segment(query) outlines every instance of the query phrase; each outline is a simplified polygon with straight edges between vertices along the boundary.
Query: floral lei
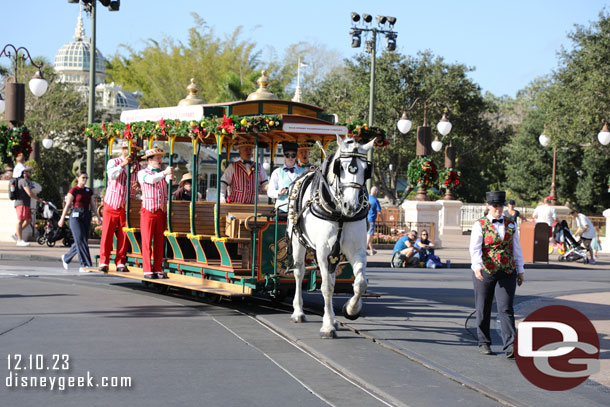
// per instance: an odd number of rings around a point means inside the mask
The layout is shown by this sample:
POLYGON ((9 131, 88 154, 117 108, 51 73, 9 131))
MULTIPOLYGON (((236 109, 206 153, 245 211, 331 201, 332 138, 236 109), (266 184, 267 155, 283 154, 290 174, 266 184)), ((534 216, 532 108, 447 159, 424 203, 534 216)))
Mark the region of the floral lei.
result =
POLYGON ((407 177, 410 184, 419 187, 429 187, 436 183, 438 176, 436 166, 433 160, 428 157, 417 157, 408 164, 407 177))
POLYGON ((441 182, 440 187, 443 188, 450 188, 458 186, 462 183, 459 178, 461 174, 457 169, 451 168, 446 168, 440 172, 439 177, 439 181, 441 182))

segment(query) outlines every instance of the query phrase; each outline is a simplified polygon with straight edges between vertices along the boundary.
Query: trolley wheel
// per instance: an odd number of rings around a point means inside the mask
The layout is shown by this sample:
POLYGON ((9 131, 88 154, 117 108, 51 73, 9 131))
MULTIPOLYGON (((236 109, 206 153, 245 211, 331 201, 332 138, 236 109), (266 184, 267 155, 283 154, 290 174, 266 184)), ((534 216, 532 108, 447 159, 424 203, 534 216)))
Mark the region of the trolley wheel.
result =
POLYGON ((43 236, 39 236, 37 240, 37 243, 40 245, 44 245, 46 243, 46 239, 43 234, 43 236))
POLYGON ((46 243, 48 247, 54 247, 56 242, 55 241, 51 241, 47 240, 46 243))

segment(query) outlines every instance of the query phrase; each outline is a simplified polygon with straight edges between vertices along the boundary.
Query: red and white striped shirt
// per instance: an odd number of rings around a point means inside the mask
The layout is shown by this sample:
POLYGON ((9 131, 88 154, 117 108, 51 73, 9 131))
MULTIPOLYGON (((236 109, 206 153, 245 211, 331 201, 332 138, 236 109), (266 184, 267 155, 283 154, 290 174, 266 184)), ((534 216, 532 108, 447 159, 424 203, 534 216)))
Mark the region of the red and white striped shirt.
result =
POLYGON ((155 171, 154 169, 146 168, 138 172, 138 179, 140 183, 142 192, 142 208, 151 212, 159 210, 167 211, 168 187, 166 178, 170 179, 168 174, 167 178, 160 170, 155 171))
MULTIPOLYGON (((231 186, 231 190, 227 200, 228 202, 252 204, 254 201, 255 193, 259 190, 255 186, 255 171, 254 164, 246 166, 240 161, 234 161, 227 169, 223 175, 221 181, 231 186)), ((259 165, 259 186, 267 182, 267 175, 261 165, 259 165)), ((221 196, 223 191, 221 187, 221 196)))
MULTIPOLYGON (((110 160, 107 165, 107 175, 109 180, 104 198, 104 204, 114 209, 118 209, 124 206, 126 196, 125 192, 127 175, 127 167, 120 167, 123 160, 122 158, 115 158, 117 159, 110 160)), ((130 182, 131 188, 137 181, 137 173, 140 168, 138 163, 136 163, 131 165, 132 170, 130 182)), ((133 198, 135 195, 135 189, 132 188, 130 196, 133 198)))

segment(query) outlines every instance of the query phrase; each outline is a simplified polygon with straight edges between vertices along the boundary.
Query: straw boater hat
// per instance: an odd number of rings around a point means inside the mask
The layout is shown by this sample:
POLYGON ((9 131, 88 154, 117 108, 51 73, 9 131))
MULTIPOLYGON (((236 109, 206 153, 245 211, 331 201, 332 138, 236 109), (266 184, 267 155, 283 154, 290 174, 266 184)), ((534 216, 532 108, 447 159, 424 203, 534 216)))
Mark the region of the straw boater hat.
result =
POLYGON ((247 147, 255 147, 255 143, 253 141, 249 141, 243 140, 238 142, 237 142, 234 147, 235 149, 239 150, 240 148, 247 147))
POLYGON ((159 155, 163 156, 167 154, 168 153, 163 152, 159 147, 154 147, 151 149, 149 149, 145 151, 143 158, 146 159, 150 158, 154 156, 159 155))
MULTIPOLYGON (((129 148, 129 144, 127 140, 121 140, 119 144, 119 146, 121 149, 125 148, 129 148)), ((134 141, 131 146, 132 150, 141 150, 141 146, 140 148, 134 141)))
POLYGON ((192 174, 189 172, 183 175, 179 183, 180 187, 184 187, 183 186, 186 181, 191 181, 192 183, 192 174))
POLYGON ((307 142, 303 142, 299 143, 298 148, 300 150, 311 150, 315 147, 314 146, 313 142, 309 141, 305 141, 307 142))

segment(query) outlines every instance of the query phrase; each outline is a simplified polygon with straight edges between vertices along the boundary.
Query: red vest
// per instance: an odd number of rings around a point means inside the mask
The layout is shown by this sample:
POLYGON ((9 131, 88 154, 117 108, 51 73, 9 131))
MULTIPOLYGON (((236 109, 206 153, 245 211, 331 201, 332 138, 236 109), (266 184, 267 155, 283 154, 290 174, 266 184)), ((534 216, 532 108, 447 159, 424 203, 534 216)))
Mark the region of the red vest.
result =
MULTIPOLYGON (((142 193, 142 207, 150 212, 154 212, 160 209, 165 212, 167 209, 167 193, 168 185, 164 178, 160 181, 154 184, 148 183, 142 183, 141 187, 142 193)), ((149 175, 154 175, 157 173, 147 168, 143 170, 149 175)))
POLYGON ((503 271, 510 275, 515 269, 515 263, 513 255, 513 236, 515 232, 516 224, 512 221, 504 218, 504 222, 505 230, 504 239, 500 240, 498 233, 489 219, 485 217, 478 220, 482 228, 483 235, 482 250, 482 256, 483 268, 488 274, 493 274, 499 271, 503 271))
MULTIPOLYGON (((125 194, 127 175, 127 167, 124 167, 121 172, 118 178, 109 181, 108 183, 106 192, 104 196, 104 203, 114 209, 118 209, 125 205, 126 192, 125 194)), ((130 180, 131 192, 130 197, 135 197, 135 190, 134 186, 137 181, 137 173, 139 169, 139 164, 136 163, 131 165, 132 174, 130 180)), ((114 161, 115 166, 119 166, 122 162, 122 158, 116 158, 114 161)))
MULTIPOLYGON (((227 200, 228 202, 237 203, 253 204, 255 195, 258 189, 255 185, 255 164, 251 164, 249 172, 241 161, 236 161, 231 164, 234 168, 233 176, 230 184, 231 190, 227 200)), ((260 179, 260 174, 262 169, 259 165, 259 181, 260 179)))

